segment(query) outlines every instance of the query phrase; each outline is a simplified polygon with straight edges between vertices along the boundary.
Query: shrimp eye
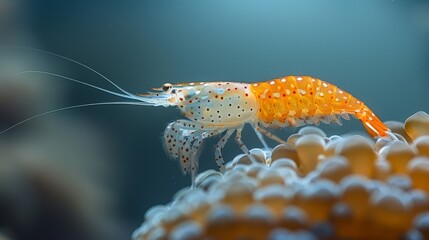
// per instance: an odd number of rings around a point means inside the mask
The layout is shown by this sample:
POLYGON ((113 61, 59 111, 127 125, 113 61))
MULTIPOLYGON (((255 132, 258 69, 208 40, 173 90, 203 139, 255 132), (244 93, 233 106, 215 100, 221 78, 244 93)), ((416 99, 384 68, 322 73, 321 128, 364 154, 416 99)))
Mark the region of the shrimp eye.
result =
POLYGON ((169 83, 165 83, 162 87, 162 90, 165 92, 167 92, 171 90, 173 86, 171 86, 173 85, 169 83))

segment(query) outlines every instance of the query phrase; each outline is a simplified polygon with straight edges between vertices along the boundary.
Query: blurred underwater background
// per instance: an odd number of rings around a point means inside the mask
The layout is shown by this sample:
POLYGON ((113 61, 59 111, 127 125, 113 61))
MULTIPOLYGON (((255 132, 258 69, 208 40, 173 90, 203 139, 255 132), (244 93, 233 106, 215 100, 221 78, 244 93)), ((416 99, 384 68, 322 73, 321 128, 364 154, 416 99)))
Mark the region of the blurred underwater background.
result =
MULTIPOLYGON (((70 1, 39 0, 0 0, 0 131, 28 117, 60 107, 93 102, 115 101, 119 98, 58 78, 35 73, 15 74, 26 71, 45 71, 70 77, 109 89, 116 90, 98 75, 83 67, 56 57, 27 49, 7 46, 22 46, 46 50, 81 62, 100 72, 123 88, 133 93, 143 93, 166 82, 219 81, 256 82, 288 75, 311 75, 337 85, 365 102, 383 121, 394 120, 402 122, 417 111, 429 111, 429 2, 424 0, 324 0, 275 0, 259 1, 195 0, 173 1, 169 0, 127 1, 78 0, 70 1)), ((177 109, 160 107, 130 106, 99 106, 60 112, 32 120, 0 135, 0 239, 130 239, 133 232, 143 222, 145 212, 154 205, 168 203, 177 191, 190 184, 191 177, 182 175, 178 162, 168 158, 162 146, 161 136, 167 124, 182 117, 177 109)), ((359 120, 344 121, 342 125, 320 125, 328 135, 365 131, 359 120)), ((218 138, 208 140, 200 160, 200 172, 209 169, 217 169, 213 160, 214 146, 218 138)), ((232 160, 241 151, 231 139, 222 152, 226 161, 232 160)), ((245 128, 243 139, 250 148, 261 147, 252 130, 245 128)), ((299 129, 287 128, 276 133, 285 139, 299 129)))

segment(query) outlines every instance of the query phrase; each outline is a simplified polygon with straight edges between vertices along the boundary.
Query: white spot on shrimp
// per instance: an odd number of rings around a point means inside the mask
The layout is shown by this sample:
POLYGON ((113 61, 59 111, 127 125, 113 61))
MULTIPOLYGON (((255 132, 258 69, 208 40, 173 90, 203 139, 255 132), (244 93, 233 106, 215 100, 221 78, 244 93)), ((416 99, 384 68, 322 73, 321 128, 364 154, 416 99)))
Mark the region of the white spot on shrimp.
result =
POLYGON ((289 95, 291 94, 289 93, 291 93, 289 89, 286 89, 286 94, 289 95))
POLYGON ((254 83, 253 86, 255 86, 255 87, 259 85, 256 83, 254 83))
POLYGON ((328 90, 328 94, 332 94, 333 92, 330 90, 328 90))
POLYGON ((264 99, 266 98, 266 94, 268 93, 268 89, 264 89, 266 90, 261 94, 261 98, 264 99))
POLYGON ((321 97, 325 96, 324 95, 324 93, 320 92, 319 95, 321 97))
POLYGON ((370 123, 366 122, 365 121, 365 125, 366 125, 377 134, 379 134, 379 133, 370 123))
POLYGON ((335 98, 335 101, 338 102, 339 102, 339 98, 335 98))
POLYGON ((358 100, 355 102, 358 104, 362 103, 358 100))
POLYGON ((188 84, 192 86, 196 84, 192 82, 193 83, 188 84))
POLYGON ((276 98, 280 98, 280 93, 279 92, 275 92, 274 94, 273 92, 273 97, 276 98))
POLYGON ((303 95, 307 94, 306 93, 306 91, 302 89, 300 89, 299 92, 303 95))
POLYGON ((302 81, 302 77, 298 77, 297 79, 298 81, 302 81))
POLYGON ((341 90, 337 91, 341 94, 345 93, 341 90))
POLYGON ((313 77, 312 80, 312 82, 315 82, 316 81, 313 77))
POLYGON ((345 96, 342 98, 345 100, 347 100, 347 97, 345 96))
POLYGON ((217 88, 213 91, 216 93, 221 95, 222 94, 226 91, 225 90, 224 88, 217 88))
POLYGON ((192 96, 196 94, 196 90, 193 88, 187 88, 188 92, 188 95, 192 96))
POLYGON ((328 84, 324 82, 323 81, 323 85, 322 83, 323 87, 328 87, 328 84))
POLYGON ((284 83, 286 82, 286 79, 282 78, 284 79, 281 79, 281 82, 284 83))
POLYGON ((270 81, 270 85, 274 85, 275 83, 275 81, 270 81))

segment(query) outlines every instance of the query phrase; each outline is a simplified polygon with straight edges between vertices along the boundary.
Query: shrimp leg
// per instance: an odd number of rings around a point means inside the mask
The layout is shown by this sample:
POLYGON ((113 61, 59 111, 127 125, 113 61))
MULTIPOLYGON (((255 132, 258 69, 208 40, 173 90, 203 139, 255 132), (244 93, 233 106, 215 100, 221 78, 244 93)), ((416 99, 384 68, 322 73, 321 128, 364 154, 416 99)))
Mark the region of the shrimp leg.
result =
POLYGON ((225 163, 223 159, 221 151, 225 145, 230 136, 232 135, 235 130, 234 128, 230 128, 232 129, 227 129, 225 134, 224 135, 219 141, 216 145, 215 154, 215 160, 220 171, 223 172, 225 171, 225 163))
POLYGON ((202 145, 205 138, 207 138, 207 136, 206 132, 202 132, 204 133, 198 134, 195 138, 194 142, 192 145, 191 164, 192 186, 193 184, 194 186, 197 170, 198 172, 198 160, 202 145))
POLYGON ((164 132, 164 142, 165 148, 167 152, 171 157, 175 158, 179 158, 183 173, 189 172, 193 166, 195 170, 197 165, 193 159, 197 157, 198 150, 202 144, 204 138, 206 138, 202 136, 207 136, 206 132, 211 130, 196 130, 201 125, 187 120, 177 120, 177 121, 170 123, 166 128, 164 132), (190 151, 195 150, 197 151, 190 151))
POLYGON ((247 147, 242 140, 242 132, 243 126, 239 127, 241 128, 237 128, 236 139, 237 142, 242 151, 246 154, 250 154, 250 153, 247 147))
POLYGON ((253 126, 257 132, 258 132, 279 143, 282 144, 286 144, 286 141, 283 140, 267 130, 261 127, 256 124, 253 125, 253 126))
MULTIPOLYGON (((203 129, 201 124, 195 123, 191 121, 187 120, 178 120, 169 124, 166 128, 164 132, 164 142, 165 148, 169 155, 174 158, 179 156, 179 152, 180 148, 183 144, 183 141, 192 133, 199 129, 203 129)), ((211 129, 206 129, 209 130, 211 129)))
POLYGON ((256 130, 256 129, 252 124, 252 127, 255 133, 260 141, 264 147, 265 149, 269 149, 269 147, 264 138, 263 139, 263 135, 260 132, 256 130))
MULTIPOLYGON (((199 130, 193 132, 189 135, 185 137, 185 142, 184 140, 183 145, 180 150, 180 157, 181 163, 186 163, 182 165, 185 166, 183 170, 186 172, 190 172, 192 177, 192 185, 194 185, 198 168, 198 160, 201 148, 205 138, 216 135, 221 133, 217 130, 209 130, 205 131, 199 130)), ((224 166, 223 161, 217 164, 223 166, 224 166)))
MULTIPOLYGON (((194 183, 198 167, 198 159, 202 144, 206 138, 220 134, 225 130, 223 129, 211 129, 204 127, 200 124, 187 120, 177 120, 177 121, 170 123, 167 127, 164 133, 164 137, 165 147, 170 156, 174 158, 179 158, 182 170, 185 174, 190 172, 192 176, 192 183, 194 183)), ((232 134, 235 129, 233 129, 229 136, 225 135, 216 146, 215 159, 219 169, 224 170, 224 163, 220 151, 224 147, 220 143, 227 141, 227 138, 232 134)))
MULTIPOLYGON (((255 157, 251 154, 247 147, 242 140, 241 134, 244 126, 240 126, 242 127, 237 128, 236 139, 236 141, 243 152, 248 155, 249 159, 254 163, 258 162, 257 161, 255 157)), ((258 132, 258 138, 259 136, 261 137, 260 139, 262 143, 266 145, 266 144, 263 138, 262 139, 262 135, 258 132)))
POLYGON ((207 136, 206 132, 204 131, 196 131, 189 135, 186 139, 186 145, 185 145, 187 149, 191 149, 188 152, 186 149, 186 155, 185 153, 180 156, 182 156, 187 159, 189 159, 189 163, 188 165, 190 169, 187 170, 191 172, 192 180, 192 185, 194 185, 196 176, 198 169, 198 159, 203 141, 207 136))

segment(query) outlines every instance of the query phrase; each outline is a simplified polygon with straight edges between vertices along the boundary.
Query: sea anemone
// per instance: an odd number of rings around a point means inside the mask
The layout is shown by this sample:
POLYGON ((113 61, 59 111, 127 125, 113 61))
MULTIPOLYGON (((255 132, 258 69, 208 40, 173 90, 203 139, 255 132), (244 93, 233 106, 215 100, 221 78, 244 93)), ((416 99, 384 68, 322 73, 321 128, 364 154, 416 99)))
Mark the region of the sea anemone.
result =
POLYGON ((223 174, 210 170, 200 173, 196 179, 196 187, 180 190, 169 204, 154 206, 146 212, 144 223, 133 235, 133 240, 155 239, 324 239, 429 239, 429 132, 429 115, 419 111, 404 122, 385 122, 399 140, 392 140, 381 138, 375 141, 359 135, 333 136, 327 137, 323 131, 315 127, 306 127, 288 138, 287 144, 281 144, 270 150, 253 149, 251 152, 259 162, 252 162, 247 155, 241 154, 228 163, 227 169, 223 174))

